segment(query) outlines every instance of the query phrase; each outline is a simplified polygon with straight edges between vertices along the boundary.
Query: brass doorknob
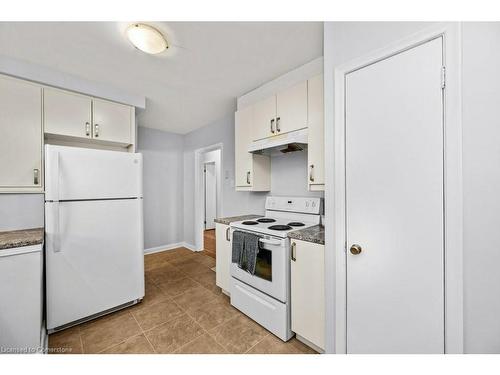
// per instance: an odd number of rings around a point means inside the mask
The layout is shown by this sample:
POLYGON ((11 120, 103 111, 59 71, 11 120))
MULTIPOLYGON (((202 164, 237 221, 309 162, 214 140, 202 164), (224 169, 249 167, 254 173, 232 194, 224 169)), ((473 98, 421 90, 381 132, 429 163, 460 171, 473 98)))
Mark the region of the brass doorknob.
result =
POLYGON ((350 250, 351 254, 356 255, 360 254, 362 251, 362 250, 361 246, 357 245, 358 244, 353 244, 350 248, 350 250))

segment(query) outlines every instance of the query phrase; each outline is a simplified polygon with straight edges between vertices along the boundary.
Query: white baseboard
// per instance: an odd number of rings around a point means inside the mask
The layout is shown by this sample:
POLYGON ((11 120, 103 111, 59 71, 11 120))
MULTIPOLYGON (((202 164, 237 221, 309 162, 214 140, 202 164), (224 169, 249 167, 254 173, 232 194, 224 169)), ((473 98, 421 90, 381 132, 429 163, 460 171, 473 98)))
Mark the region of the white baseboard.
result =
POLYGON ((144 254, 150 254, 165 251, 171 250, 182 247, 185 247, 183 242, 178 242, 180 243, 176 243, 159 246, 150 248, 144 249, 144 254))
POLYGON ((184 242, 183 241, 182 246, 194 252, 200 251, 201 250, 197 250, 195 245, 190 244, 186 242, 184 242))
POLYGON ((186 242, 179 242, 177 243, 169 244, 150 248, 144 249, 144 254, 150 254, 165 251, 171 250, 182 247, 186 248, 194 252, 198 251, 202 251, 200 250, 196 250, 195 246, 186 242))

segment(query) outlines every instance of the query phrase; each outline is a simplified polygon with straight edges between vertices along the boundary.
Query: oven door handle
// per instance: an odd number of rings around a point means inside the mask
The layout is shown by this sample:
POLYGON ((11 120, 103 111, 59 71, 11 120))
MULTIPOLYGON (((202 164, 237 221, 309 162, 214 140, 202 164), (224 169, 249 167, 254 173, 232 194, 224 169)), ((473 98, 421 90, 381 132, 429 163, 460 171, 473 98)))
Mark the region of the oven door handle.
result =
POLYGON ((259 239, 259 242, 266 244, 278 246, 282 244, 281 243, 280 241, 267 240, 267 239, 260 238, 262 239, 259 239))

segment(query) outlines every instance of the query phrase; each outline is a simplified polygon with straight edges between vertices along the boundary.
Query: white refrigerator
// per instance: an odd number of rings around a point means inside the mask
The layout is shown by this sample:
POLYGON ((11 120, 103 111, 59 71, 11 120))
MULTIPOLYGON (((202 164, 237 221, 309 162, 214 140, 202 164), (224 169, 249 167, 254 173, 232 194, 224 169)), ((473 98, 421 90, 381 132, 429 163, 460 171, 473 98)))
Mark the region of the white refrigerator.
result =
POLYGON ((143 218, 142 179, 142 154, 46 145, 45 154, 45 201, 47 328, 52 332, 137 302, 144 297, 143 218))

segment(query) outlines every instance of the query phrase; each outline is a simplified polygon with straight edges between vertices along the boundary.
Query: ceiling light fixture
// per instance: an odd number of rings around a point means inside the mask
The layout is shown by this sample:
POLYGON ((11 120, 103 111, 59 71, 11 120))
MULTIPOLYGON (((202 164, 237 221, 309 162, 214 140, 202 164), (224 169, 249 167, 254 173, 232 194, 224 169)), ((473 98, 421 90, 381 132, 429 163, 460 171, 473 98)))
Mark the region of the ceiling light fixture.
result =
POLYGON ((144 24, 132 24, 126 29, 126 33, 128 38, 133 45, 138 49, 146 53, 151 54, 156 54, 160 53, 169 48, 168 42, 161 32, 154 28, 148 25, 144 24))

